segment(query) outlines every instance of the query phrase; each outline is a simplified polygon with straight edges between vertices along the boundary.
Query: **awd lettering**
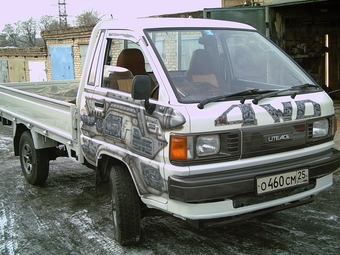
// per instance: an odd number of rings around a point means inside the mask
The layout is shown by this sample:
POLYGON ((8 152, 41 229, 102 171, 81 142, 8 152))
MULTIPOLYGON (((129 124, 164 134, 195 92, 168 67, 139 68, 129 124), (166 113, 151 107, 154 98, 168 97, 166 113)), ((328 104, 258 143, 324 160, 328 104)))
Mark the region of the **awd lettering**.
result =
MULTIPOLYGON (((246 126, 257 125, 257 121, 255 112, 253 108, 252 104, 238 104, 231 106, 220 116, 215 120, 215 126, 225 125, 242 124, 242 126, 246 126), (230 112, 236 109, 240 111, 240 118, 236 119, 230 120, 230 112)), ((309 99, 305 100, 295 101, 297 112, 295 118, 297 120, 302 119, 321 116, 321 108, 319 104, 309 99), (312 109, 312 113, 308 115, 306 113, 306 107, 312 109)), ((293 119, 293 108, 291 102, 282 102, 283 110, 274 108, 271 104, 258 105, 263 108, 264 108, 273 119, 275 123, 290 121, 293 119)))

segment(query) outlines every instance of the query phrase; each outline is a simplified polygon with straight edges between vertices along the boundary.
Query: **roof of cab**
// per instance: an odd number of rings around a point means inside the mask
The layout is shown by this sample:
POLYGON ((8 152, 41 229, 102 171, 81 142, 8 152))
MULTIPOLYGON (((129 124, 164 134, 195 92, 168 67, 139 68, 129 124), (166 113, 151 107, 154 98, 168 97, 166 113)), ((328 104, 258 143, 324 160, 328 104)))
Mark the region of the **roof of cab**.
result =
POLYGON ((140 31, 144 29, 170 28, 174 28, 197 27, 207 27, 205 28, 214 27, 223 28, 246 29, 255 30, 255 28, 249 25, 241 23, 236 22, 216 20, 208 19, 186 18, 142 18, 138 19, 134 19, 124 20, 112 19, 103 21, 97 24, 96 29, 122 29, 136 31, 140 31))

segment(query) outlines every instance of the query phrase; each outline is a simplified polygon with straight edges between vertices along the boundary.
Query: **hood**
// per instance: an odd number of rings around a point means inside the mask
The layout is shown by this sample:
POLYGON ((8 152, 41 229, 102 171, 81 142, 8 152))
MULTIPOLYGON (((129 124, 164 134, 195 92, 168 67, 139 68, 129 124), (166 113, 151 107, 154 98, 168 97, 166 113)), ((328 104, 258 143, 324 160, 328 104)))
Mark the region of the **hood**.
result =
POLYGON ((298 95, 293 99, 289 96, 275 97, 263 99, 256 105, 252 103, 252 100, 246 100, 243 104, 238 100, 218 102, 214 102, 207 105, 202 109, 198 109, 197 104, 188 105, 187 109, 190 114, 190 129, 192 133, 221 131, 231 129, 235 129, 268 125, 293 122, 305 119, 327 116, 334 114, 333 103, 326 93, 322 92, 298 95))

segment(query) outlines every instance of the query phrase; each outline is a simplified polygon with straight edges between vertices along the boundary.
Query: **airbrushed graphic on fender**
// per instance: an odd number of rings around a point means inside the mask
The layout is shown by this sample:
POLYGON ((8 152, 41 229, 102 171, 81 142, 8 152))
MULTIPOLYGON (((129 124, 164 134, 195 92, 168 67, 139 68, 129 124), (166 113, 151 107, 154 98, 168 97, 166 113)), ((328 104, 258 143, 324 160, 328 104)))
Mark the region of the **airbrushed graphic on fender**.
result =
POLYGON ((162 176, 161 171, 157 165, 153 165, 151 160, 160 161, 157 157, 158 152, 166 146, 168 142, 165 138, 165 130, 177 129, 185 123, 185 118, 177 111, 170 107, 156 105, 152 114, 148 114, 144 108, 134 102, 127 100, 122 100, 111 93, 108 97, 99 99, 91 97, 85 97, 85 103, 80 117, 82 122, 81 129, 83 135, 82 140, 82 149, 85 156, 88 161, 95 165, 98 158, 107 154, 124 162, 130 167, 131 172, 138 187, 140 194, 145 194, 150 193, 158 195, 166 191, 166 181, 162 176))
MULTIPOLYGON (((303 119, 321 116, 321 105, 309 99, 305 100, 295 101, 296 106, 297 110, 295 116, 293 116, 293 109, 292 102, 282 102, 283 108, 283 112, 281 109, 277 109, 269 104, 258 105, 266 110, 273 119, 274 123, 278 123, 287 121, 303 119), (306 108, 308 105, 312 109, 313 113, 308 115, 306 113, 306 108)), ((253 108, 253 105, 249 103, 250 104, 236 104, 231 106, 218 117, 215 121, 215 126, 228 125, 238 124, 242 124, 242 126, 253 126, 257 125, 257 121, 255 112, 253 108), (242 116, 242 119, 230 121, 228 118, 229 113, 235 109, 239 109, 242 116)))

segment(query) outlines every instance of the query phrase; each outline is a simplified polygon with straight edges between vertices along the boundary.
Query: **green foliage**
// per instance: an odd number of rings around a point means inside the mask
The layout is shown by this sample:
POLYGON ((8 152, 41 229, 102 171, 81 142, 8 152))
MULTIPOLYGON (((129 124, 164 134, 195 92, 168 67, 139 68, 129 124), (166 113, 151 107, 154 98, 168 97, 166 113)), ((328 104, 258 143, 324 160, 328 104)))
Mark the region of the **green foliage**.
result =
MULTIPOLYGON (((40 32, 45 31, 58 30, 68 28, 61 25, 58 19, 50 15, 43 15, 38 21, 32 18, 32 17, 25 21, 18 21, 13 24, 6 24, 1 33, 0 42, 0 46, 27 47, 31 47, 42 46, 39 39, 37 36, 40 32)), ((81 14, 76 16, 75 22, 76 26, 93 26, 97 24, 102 18, 98 12, 93 10, 86 10, 81 14)))
POLYGON ((76 16, 76 22, 75 20, 76 26, 93 26, 97 24, 102 18, 101 16, 100 18, 100 13, 96 11, 92 10, 86 10, 81 14, 76 16))

